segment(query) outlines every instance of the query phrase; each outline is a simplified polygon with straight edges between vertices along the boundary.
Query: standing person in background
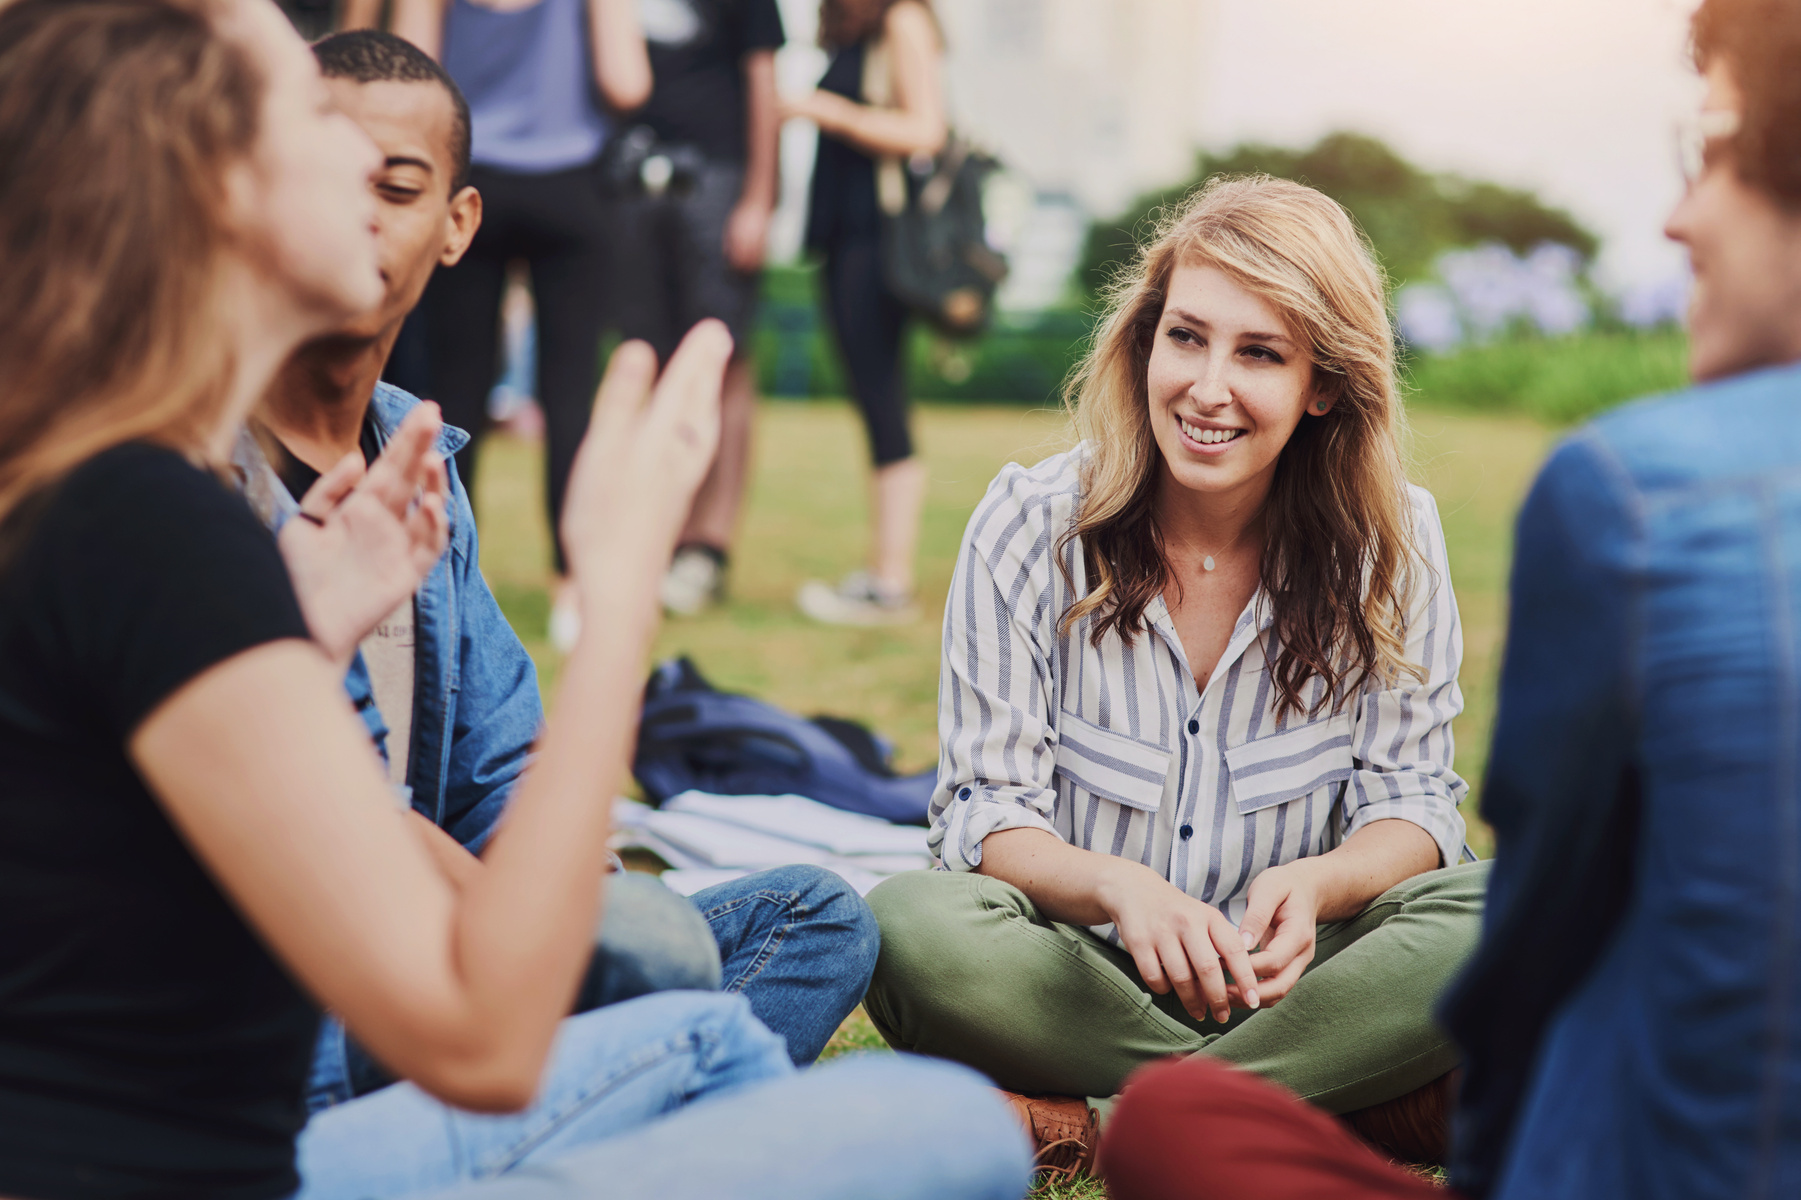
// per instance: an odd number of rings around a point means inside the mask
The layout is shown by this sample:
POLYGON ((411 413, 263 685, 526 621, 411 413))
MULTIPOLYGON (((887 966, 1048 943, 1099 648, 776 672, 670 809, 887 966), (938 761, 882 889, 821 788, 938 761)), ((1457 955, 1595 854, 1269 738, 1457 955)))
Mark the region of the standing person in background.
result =
POLYGON ((913 620, 914 557, 926 482, 925 466, 915 456, 908 421, 903 358, 907 311, 883 281, 876 160, 937 154, 948 136, 941 86, 942 41, 935 19, 924 0, 822 0, 821 43, 834 54, 818 89, 785 105, 785 116, 813 120, 821 134, 812 188, 806 245, 823 254, 827 309, 869 437, 874 473, 872 489, 872 545, 869 570, 853 572, 835 587, 809 580, 798 596, 801 609, 814 619, 837 624, 885 624, 913 620))
POLYGON ((607 208, 616 317, 625 338, 647 340, 665 362, 688 327, 709 316, 726 322, 738 349, 726 377, 720 448, 687 521, 661 595, 670 613, 695 614, 722 597, 728 560, 747 479, 755 400, 755 372, 748 345, 771 219, 777 201, 779 128, 774 55, 786 38, 776 0, 643 0, 640 9, 655 85, 633 128, 614 142, 619 169, 605 172, 615 192, 607 208))
MULTIPOLYGON (((439 59, 466 96, 472 112, 472 183, 484 197, 484 221, 462 262, 437 273, 424 299, 430 387, 448 423, 466 429, 471 440, 455 457, 464 485, 473 491, 487 396, 497 377, 498 327, 507 263, 521 257, 529 263, 539 337, 537 394, 546 418, 548 508, 551 528, 557 531, 570 470, 588 421, 589 405, 598 373, 605 268, 604 219, 594 168, 612 125, 606 109, 631 110, 644 102, 651 92, 651 69, 633 0, 393 0, 393 30, 439 59)), ((575 602, 560 533, 555 541, 555 564, 560 580, 553 600, 552 637, 565 650, 574 643, 575 602)))

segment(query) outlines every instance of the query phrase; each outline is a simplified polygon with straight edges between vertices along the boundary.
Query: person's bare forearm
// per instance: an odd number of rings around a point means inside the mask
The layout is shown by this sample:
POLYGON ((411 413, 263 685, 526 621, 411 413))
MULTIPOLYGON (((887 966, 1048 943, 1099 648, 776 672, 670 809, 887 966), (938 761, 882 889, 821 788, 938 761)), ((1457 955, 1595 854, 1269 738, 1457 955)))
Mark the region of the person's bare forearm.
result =
POLYGON ((982 842, 982 859, 977 872, 1017 886, 1050 919, 1081 925, 1099 925, 1114 920, 1103 900, 1107 888, 1122 872, 1149 870, 1140 864, 1076 847, 1043 829, 1019 828, 990 833, 982 842))
POLYGON ((779 140, 781 124, 775 78, 775 59, 773 51, 759 50, 746 55, 743 64, 746 87, 746 146, 745 171, 740 202, 760 204, 772 209, 777 204, 779 188, 779 140))
POLYGON ((391 31, 410 42, 435 59, 441 58, 446 0, 393 0, 391 31))
MULTIPOLYGON (((600 915, 613 798, 627 770, 636 732, 643 670, 657 616, 654 592, 632 584, 610 587, 604 582, 584 584, 584 636, 564 666, 554 706, 556 718, 541 737, 534 763, 518 784, 505 821, 484 853, 482 875, 468 887, 458 931, 459 956, 483 963, 481 975, 466 982, 490 992, 486 999, 500 1008, 518 1007, 517 990, 527 986, 539 992, 540 1020, 519 1025, 547 1038, 569 1006, 588 955, 568 951, 585 946, 600 915)), ((649 578, 651 566, 622 561, 621 578, 649 578)), ((519 1047, 521 1054, 543 1055, 547 1042, 519 1047)))
POLYGON ((1422 827, 1404 819, 1384 819, 1366 825, 1329 853, 1290 862, 1286 868, 1308 874, 1318 897, 1317 920, 1321 922, 1343 921, 1360 913, 1377 897, 1400 882, 1439 866, 1441 854, 1436 842, 1422 827))
POLYGON ((631 111, 648 101, 653 85, 652 72, 635 0, 588 0, 592 58, 598 88, 609 106, 617 111, 631 111))
POLYGON ((471 853, 440 827, 414 810, 407 813, 409 826, 414 830, 447 881, 460 892, 480 874, 482 867, 481 860, 471 853))
POLYGON ((947 134, 946 122, 936 114, 910 112, 902 109, 876 108, 833 93, 819 92, 814 94, 808 114, 824 133, 850 143, 872 156, 908 157, 917 154, 935 154, 943 147, 947 134))

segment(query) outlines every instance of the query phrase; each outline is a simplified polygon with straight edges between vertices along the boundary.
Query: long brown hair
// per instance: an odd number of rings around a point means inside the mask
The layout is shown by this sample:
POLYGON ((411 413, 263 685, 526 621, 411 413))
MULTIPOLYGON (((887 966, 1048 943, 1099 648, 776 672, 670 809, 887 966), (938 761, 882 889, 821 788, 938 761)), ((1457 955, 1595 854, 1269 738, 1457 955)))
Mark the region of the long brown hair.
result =
POLYGON ((1383 275, 1367 243, 1342 207, 1313 188, 1256 175, 1211 180, 1163 218, 1130 267, 1114 281, 1092 347, 1066 387, 1066 400, 1086 446, 1079 516, 1059 546, 1081 539, 1088 593, 1061 618, 1064 630, 1091 615, 1093 641, 1114 630, 1129 641, 1144 630, 1144 610, 1170 579, 1170 566, 1155 512, 1162 460, 1150 423, 1146 370, 1171 275, 1178 263, 1206 263, 1275 305, 1312 356, 1315 386, 1336 401, 1327 416, 1304 418, 1280 454, 1265 507, 1261 583, 1273 609, 1272 633, 1279 648, 1269 664, 1281 714, 1339 708, 1366 678, 1386 680, 1420 671, 1404 660, 1407 603, 1419 569, 1399 448, 1400 407, 1383 275), (1322 682, 1310 704, 1302 693, 1314 679, 1322 682))
MULTIPOLYGON (((882 28, 888 10, 902 0, 821 0, 819 15, 819 43, 826 49, 839 49, 855 45, 877 34, 882 28)), ((930 0, 911 0, 930 11, 930 0)))
POLYGON ((18 0, 0 8, 0 280, 0 520, 81 462, 114 445, 143 438, 194 451, 223 412, 231 365, 216 323, 225 167, 250 149, 257 130, 262 80, 246 51, 214 28, 221 0, 18 0))

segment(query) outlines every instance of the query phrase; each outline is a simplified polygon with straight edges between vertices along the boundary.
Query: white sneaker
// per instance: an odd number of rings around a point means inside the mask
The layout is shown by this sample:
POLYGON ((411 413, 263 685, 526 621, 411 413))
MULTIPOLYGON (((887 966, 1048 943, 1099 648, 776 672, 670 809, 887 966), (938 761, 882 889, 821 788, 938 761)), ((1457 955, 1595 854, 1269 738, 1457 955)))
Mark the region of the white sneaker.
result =
POLYGON ((579 638, 582 624, 580 612, 573 588, 565 588, 560 596, 554 601, 549 620, 548 636, 553 646, 560 652, 566 655, 573 650, 579 638))
POLYGON ((723 599, 725 572, 717 557, 705 549, 690 545, 678 551, 662 581, 661 598, 664 607, 671 615, 694 616, 723 599))
POLYGON ((897 625, 916 621, 919 615, 911 594, 881 584, 864 570, 849 574, 835 587, 818 580, 807 581, 797 593, 797 605, 804 614, 824 624, 863 626, 897 625))

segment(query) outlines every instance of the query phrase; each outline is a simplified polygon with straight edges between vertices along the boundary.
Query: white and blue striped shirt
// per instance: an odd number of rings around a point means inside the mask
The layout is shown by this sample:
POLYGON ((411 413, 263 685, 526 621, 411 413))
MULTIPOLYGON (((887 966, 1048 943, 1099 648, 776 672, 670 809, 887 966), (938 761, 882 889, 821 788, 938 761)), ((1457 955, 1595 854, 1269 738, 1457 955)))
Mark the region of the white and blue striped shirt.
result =
MULTIPOLYGON (((1076 518, 1080 448, 1026 469, 1011 463, 996 477, 968 525, 947 604, 939 698, 941 755, 928 844, 950 870, 974 870, 986 835, 1017 827, 1044 828, 1078 847, 1140 860, 1189 894, 1240 920, 1251 881, 1264 869, 1330 849, 1373 820, 1400 817, 1431 834, 1446 866, 1459 861, 1466 826, 1457 808, 1468 786, 1453 770, 1452 720, 1464 707, 1457 677, 1463 648, 1442 530, 1431 494, 1410 487, 1419 551, 1430 571, 1419 571, 1407 619, 1406 658, 1426 669, 1424 682, 1405 675, 1392 688, 1367 685, 1335 714, 1275 716, 1277 695, 1265 660, 1275 655, 1269 604, 1261 589, 1248 604, 1204 690, 1198 688, 1161 595, 1145 609, 1148 631, 1127 644, 1115 631, 1090 644, 1091 618, 1060 634, 1060 617, 1086 592, 1082 547, 1074 538, 1064 551, 1068 576, 1056 566, 1056 543, 1076 518)), ((1316 677, 1307 700, 1324 689, 1316 677)))

